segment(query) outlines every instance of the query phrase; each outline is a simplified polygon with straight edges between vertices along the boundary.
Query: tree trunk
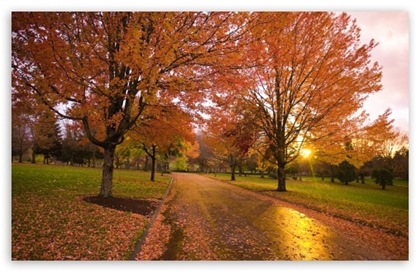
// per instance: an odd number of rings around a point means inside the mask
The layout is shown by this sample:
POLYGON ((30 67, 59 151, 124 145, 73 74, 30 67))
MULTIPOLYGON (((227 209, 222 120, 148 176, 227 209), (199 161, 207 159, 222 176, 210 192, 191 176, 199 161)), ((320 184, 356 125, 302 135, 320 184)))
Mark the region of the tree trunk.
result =
POLYGON ((112 197, 112 184, 113 178, 114 162, 114 158, 116 146, 115 145, 111 145, 105 148, 104 149, 104 160, 102 174, 102 182, 100 194, 99 196, 104 197, 112 197))
POLYGON ((236 165, 234 164, 232 165, 231 166, 231 181, 236 181, 235 173, 236 169, 236 165))
POLYGON ((152 158, 151 172, 151 176, 150 180, 153 181, 155 180, 155 174, 156 158, 156 146, 153 145, 152 148, 152 153, 151 160, 152 158))
POLYGON ((278 165, 277 171, 278 185, 277 191, 286 191, 286 187, 285 172, 284 166, 282 166, 278 165))
POLYGON ((34 164, 36 163, 35 154, 34 150, 32 150, 31 163, 34 164))
POLYGON ((236 167, 236 159, 234 155, 229 153, 228 158, 229 165, 231 169, 231 181, 235 181, 236 179, 235 175, 236 167))

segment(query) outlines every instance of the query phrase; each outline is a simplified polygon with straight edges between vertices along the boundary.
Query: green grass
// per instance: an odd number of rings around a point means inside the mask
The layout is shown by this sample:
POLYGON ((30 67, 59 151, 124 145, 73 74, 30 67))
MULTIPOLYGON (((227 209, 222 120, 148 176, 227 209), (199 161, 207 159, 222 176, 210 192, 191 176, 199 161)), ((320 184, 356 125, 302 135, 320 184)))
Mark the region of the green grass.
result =
POLYGON ((302 181, 290 179, 286 181, 286 192, 280 192, 276 191, 277 185, 277 180, 268 178, 261 178, 258 176, 236 176, 237 181, 230 181, 230 174, 218 174, 216 178, 223 181, 228 182, 237 186, 269 195, 275 198, 322 212, 329 215, 360 223, 369 226, 383 229, 388 232, 408 237, 409 211, 409 198, 408 181, 394 180, 394 186, 388 186, 383 190, 370 179, 365 179, 365 184, 352 182, 348 185, 345 185, 336 180, 333 184, 328 177, 323 182, 321 178, 307 177, 303 177, 302 181))
MULTIPOLYGON (((34 164, 12 164, 12 260, 64 260, 68 259, 87 260, 126 259, 134 247, 136 240, 144 230, 148 222, 147 217, 106 208, 83 201, 79 197, 99 194, 101 182, 101 169, 95 168, 34 164)), ((114 173, 113 190, 113 196, 118 197, 143 199, 148 198, 159 199, 163 197, 171 179, 170 175, 156 175, 156 182, 149 181, 150 173, 142 171, 116 169, 114 173)))

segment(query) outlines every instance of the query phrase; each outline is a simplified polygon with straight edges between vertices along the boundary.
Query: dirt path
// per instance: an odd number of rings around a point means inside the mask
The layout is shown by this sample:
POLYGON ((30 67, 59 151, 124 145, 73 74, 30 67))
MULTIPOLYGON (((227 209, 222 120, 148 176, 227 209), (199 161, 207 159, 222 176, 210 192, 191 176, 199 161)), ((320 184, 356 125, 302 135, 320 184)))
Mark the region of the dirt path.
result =
MULTIPOLYGON (((384 250, 380 250, 366 240, 354 239, 353 229, 345 223, 334 220, 328 220, 319 214, 301 209, 297 210, 282 202, 220 181, 194 174, 176 174, 172 189, 163 206, 161 212, 151 229, 145 243, 136 259, 141 260, 149 259, 166 260, 384 260, 396 258, 384 250)), ((359 231, 367 231, 358 226, 352 226, 359 231)))

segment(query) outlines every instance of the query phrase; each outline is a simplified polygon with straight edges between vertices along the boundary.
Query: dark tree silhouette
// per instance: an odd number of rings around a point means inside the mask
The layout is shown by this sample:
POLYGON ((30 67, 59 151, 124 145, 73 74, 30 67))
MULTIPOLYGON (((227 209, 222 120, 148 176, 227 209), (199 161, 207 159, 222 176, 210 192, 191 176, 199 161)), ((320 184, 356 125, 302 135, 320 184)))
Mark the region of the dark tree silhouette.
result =
POLYGON ((348 185, 348 183, 357 179, 356 167, 345 160, 338 165, 336 176, 340 181, 346 185, 348 185))

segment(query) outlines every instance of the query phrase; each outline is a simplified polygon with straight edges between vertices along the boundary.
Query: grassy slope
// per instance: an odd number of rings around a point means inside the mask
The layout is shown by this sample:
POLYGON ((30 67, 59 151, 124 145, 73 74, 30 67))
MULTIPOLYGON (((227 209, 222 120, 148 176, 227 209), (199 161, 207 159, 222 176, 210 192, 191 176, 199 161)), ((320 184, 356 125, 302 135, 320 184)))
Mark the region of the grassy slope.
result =
MULTIPOLYGON (((47 165, 12 164, 12 260, 61 260, 65 259, 100 260, 113 259, 117 260, 126 259, 133 248, 136 241, 146 226, 148 219, 140 215, 109 209, 80 200, 79 196, 97 195, 100 189, 101 169, 47 165)), ((149 182, 149 173, 141 171, 127 170, 115 170, 113 188, 113 195, 117 197, 142 198, 162 198, 170 181, 170 175, 162 176, 158 175, 155 182, 149 182)))
POLYGON ((277 187, 277 181, 273 179, 267 178, 263 179, 258 176, 237 176, 237 181, 230 181, 230 174, 218 174, 216 178, 244 188, 267 194, 278 199, 286 201, 319 211, 334 216, 349 220, 373 227, 382 228, 389 232, 408 237, 408 221, 409 217, 408 202, 408 181, 394 180, 394 186, 387 186, 386 190, 383 190, 370 179, 366 179, 364 184, 353 182, 346 186, 337 180, 334 184, 327 179, 323 182, 320 178, 308 177, 304 177, 302 181, 294 180, 287 180, 286 184, 287 192, 279 192, 275 191, 277 187))

